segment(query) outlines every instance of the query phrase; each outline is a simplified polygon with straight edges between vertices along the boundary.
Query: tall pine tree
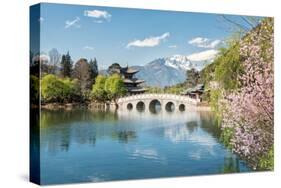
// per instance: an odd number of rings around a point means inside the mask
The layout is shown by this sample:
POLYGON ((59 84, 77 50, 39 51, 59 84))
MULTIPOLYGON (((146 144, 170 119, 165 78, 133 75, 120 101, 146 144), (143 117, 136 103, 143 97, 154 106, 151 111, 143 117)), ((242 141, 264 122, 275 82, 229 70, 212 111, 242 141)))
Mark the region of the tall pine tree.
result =
POLYGON ((95 81, 95 80, 98 75, 98 67, 96 58, 95 57, 93 61, 92 58, 89 63, 91 70, 91 76, 92 82, 94 85, 95 81))
POLYGON ((61 65, 61 76, 64 77, 71 77, 72 69, 72 64, 71 55, 70 57, 69 52, 67 52, 67 54, 62 56, 61 65))

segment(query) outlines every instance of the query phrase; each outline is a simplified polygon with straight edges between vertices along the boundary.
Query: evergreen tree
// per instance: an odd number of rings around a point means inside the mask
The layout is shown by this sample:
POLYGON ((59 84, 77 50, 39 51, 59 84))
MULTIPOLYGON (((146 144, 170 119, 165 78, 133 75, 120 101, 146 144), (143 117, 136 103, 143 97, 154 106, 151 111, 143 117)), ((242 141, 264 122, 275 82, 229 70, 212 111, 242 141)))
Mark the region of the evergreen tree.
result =
POLYGON ((120 74, 121 67, 118 63, 114 63, 108 67, 107 72, 109 75, 118 74, 120 74))
POLYGON ((67 54, 62 56, 61 65, 61 73, 62 77, 71 77, 72 69, 72 64, 71 55, 70 57, 69 52, 67 52, 67 54))
POLYGON ((186 71, 186 78, 187 76, 186 82, 186 86, 189 87, 193 87, 197 85, 199 81, 200 75, 198 71, 196 69, 192 68, 192 69, 186 71))
POLYGON ((95 83, 95 80, 98 75, 98 67, 96 58, 95 57, 93 61, 92 58, 89 63, 91 70, 91 75, 92 83, 95 83))

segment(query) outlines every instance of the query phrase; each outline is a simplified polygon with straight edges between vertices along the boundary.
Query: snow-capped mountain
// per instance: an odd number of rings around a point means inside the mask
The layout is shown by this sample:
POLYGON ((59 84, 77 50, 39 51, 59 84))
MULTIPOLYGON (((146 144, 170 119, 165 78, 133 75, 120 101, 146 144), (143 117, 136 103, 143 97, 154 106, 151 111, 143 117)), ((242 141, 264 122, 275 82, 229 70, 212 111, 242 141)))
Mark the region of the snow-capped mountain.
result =
POLYGON ((178 69, 188 70, 192 68, 196 68, 194 66, 187 57, 188 56, 177 55, 173 55, 175 56, 169 57, 164 59, 165 63, 163 63, 167 66, 169 66, 173 68, 178 69))
MULTIPOLYGON (((199 71, 203 69, 207 65, 212 62, 218 53, 218 51, 212 49, 201 52, 192 54, 187 56, 183 55, 174 55, 170 57, 159 58, 152 61, 148 63, 143 66, 134 66, 132 67, 140 71, 136 75, 137 78, 145 80, 145 85, 150 86, 155 86, 160 87, 171 86, 180 83, 184 82, 186 79, 186 71, 193 68, 199 71)), ((100 73, 107 74, 105 70, 101 70, 100 73)))
POLYGON ((159 58, 152 61, 143 66, 136 66, 134 67, 140 71, 136 74, 138 78, 146 80, 146 85, 151 86, 155 86, 162 87, 174 85, 178 83, 184 82, 186 79, 186 71, 191 69, 193 68, 197 70, 200 70, 209 63, 211 62, 211 60, 207 61, 191 61, 188 56, 180 55, 174 55, 174 56, 163 58, 159 58))

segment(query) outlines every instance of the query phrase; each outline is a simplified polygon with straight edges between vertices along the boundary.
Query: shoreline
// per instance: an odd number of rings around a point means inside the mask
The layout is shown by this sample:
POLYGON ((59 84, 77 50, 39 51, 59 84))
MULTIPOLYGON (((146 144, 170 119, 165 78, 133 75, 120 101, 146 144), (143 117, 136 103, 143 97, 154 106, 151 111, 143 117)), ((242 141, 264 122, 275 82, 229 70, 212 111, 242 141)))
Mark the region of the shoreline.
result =
POLYGON ((77 108, 94 109, 98 109, 100 110, 105 109, 106 105, 106 103, 99 103, 101 102, 95 103, 94 102, 88 103, 80 103, 74 102, 76 103, 51 103, 41 104, 41 109, 52 110, 71 110, 77 108))
MULTIPOLYGON (((72 110, 78 108, 84 108, 90 110, 96 110, 105 111, 110 108, 111 105, 107 103, 101 102, 94 102, 84 103, 80 103, 74 102, 76 103, 51 103, 41 104, 40 108, 42 109, 49 110, 72 110)), ((191 106, 188 108, 189 110, 202 111, 212 111, 211 106, 205 103, 200 103, 199 105, 195 106, 191 106)))

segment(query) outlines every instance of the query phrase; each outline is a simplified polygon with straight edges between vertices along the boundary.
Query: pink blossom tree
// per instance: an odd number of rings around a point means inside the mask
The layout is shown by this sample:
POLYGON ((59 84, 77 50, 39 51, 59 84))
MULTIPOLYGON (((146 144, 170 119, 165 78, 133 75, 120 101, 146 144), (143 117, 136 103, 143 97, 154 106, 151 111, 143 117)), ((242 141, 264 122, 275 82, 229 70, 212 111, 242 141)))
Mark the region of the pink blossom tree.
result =
POLYGON ((240 55, 242 60, 243 72, 239 79, 240 88, 230 94, 225 94, 224 100, 220 100, 220 104, 223 109, 223 113, 222 128, 224 131, 228 130, 232 130, 230 142, 234 152, 249 162, 249 163, 254 169, 259 168, 259 161, 271 150, 273 150, 274 138, 273 134, 274 130, 274 86, 273 63, 274 55, 273 44, 274 40, 273 29, 273 19, 269 18, 264 20, 255 28, 244 37, 240 42, 240 55))

